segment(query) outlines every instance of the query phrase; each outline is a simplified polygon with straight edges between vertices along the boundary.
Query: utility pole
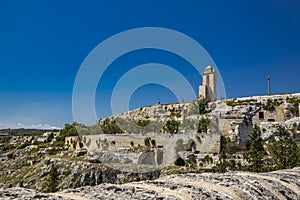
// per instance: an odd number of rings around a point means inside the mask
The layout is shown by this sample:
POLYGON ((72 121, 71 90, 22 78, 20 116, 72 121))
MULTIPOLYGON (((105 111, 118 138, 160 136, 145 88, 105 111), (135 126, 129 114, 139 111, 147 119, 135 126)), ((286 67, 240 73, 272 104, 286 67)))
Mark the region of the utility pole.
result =
POLYGON ((268 83, 268 95, 271 95, 270 80, 270 76, 267 77, 268 83))

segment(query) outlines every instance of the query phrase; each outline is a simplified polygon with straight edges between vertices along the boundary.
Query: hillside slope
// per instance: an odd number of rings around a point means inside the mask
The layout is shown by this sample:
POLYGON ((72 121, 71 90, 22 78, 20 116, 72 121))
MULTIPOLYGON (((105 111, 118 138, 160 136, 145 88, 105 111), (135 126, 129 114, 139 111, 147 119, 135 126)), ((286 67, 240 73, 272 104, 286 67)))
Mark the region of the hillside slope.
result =
POLYGON ((186 199, 273 199, 300 199, 300 167, 297 168, 266 173, 232 172, 221 174, 210 173, 196 174, 182 174, 165 176, 155 180, 129 183, 120 185, 114 184, 103 184, 92 187, 88 186, 75 189, 70 189, 62 191, 58 193, 47 194, 43 193, 37 193, 37 191, 20 188, 12 188, 4 190, 0 190, 0 196, 4 199, 78 199, 82 200, 89 199, 186 199))

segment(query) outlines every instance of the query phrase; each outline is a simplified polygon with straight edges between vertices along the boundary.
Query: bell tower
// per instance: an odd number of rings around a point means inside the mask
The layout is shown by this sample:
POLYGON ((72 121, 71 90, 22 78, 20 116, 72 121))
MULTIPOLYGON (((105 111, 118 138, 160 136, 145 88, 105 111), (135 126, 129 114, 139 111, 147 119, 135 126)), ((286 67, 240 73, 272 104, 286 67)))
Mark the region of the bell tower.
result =
POLYGON ((210 102, 218 100, 217 99, 217 78, 216 73, 214 68, 209 65, 209 66, 206 67, 204 72, 202 76, 202 86, 199 86, 199 93, 198 98, 204 98, 208 101, 210 102))

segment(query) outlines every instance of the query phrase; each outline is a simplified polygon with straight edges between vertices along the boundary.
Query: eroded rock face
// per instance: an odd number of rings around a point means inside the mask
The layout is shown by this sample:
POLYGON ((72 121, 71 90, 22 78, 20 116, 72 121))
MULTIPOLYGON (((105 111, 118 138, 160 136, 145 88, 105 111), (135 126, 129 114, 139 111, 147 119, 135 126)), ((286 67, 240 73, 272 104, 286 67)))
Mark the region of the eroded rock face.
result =
POLYGON ((1 199, 5 200, 14 199, 18 199, 27 200, 31 199, 42 200, 61 200, 65 198, 57 196, 56 196, 44 193, 40 193, 34 190, 22 188, 14 187, 16 188, 11 188, 4 190, 0 190, 0 195, 1 199))
POLYGON ((300 199, 300 167, 297 168, 266 173, 231 172, 223 174, 208 173, 198 174, 181 174, 165 176, 155 180, 129 183, 120 185, 112 184, 103 184, 92 187, 88 186, 79 188, 66 190, 53 194, 48 194, 38 193, 33 190, 18 188, 12 188, 4 190, 0 190, 0 196, 6 199, 37 199, 37 195, 41 199, 79 199, 83 200, 88 199, 186 199, 273 199, 300 199))

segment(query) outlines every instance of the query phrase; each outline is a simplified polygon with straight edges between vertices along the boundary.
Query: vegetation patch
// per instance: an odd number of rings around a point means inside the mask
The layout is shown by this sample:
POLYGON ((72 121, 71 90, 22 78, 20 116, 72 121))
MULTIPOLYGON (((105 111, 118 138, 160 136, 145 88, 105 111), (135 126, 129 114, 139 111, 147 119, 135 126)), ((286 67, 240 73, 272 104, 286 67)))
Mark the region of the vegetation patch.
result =
POLYGON ((207 133, 210 122, 210 119, 208 118, 203 117, 199 120, 198 127, 198 133, 207 133))
POLYGON ((283 103, 281 102, 283 101, 280 101, 276 99, 275 100, 267 99, 267 102, 264 104, 262 106, 263 109, 271 112, 275 111, 275 108, 283 103))
POLYGON ((287 98, 287 103, 293 104, 292 105, 291 109, 290 107, 289 110, 294 116, 300 117, 299 116, 299 109, 300 99, 298 98, 287 98))
POLYGON ((198 100, 195 100, 193 101, 190 109, 188 113, 189 115, 198 114, 202 115, 205 114, 209 113, 211 111, 208 108, 208 101, 206 99, 202 98, 198 100))
POLYGON ((231 100, 226 101, 224 102, 228 105, 227 106, 235 107, 236 106, 247 105, 251 102, 255 102, 258 101, 254 99, 240 100, 233 99, 231 100))
POLYGON ((174 119, 171 119, 167 121, 163 128, 164 132, 169 133, 177 133, 179 128, 180 122, 179 122, 174 119))

